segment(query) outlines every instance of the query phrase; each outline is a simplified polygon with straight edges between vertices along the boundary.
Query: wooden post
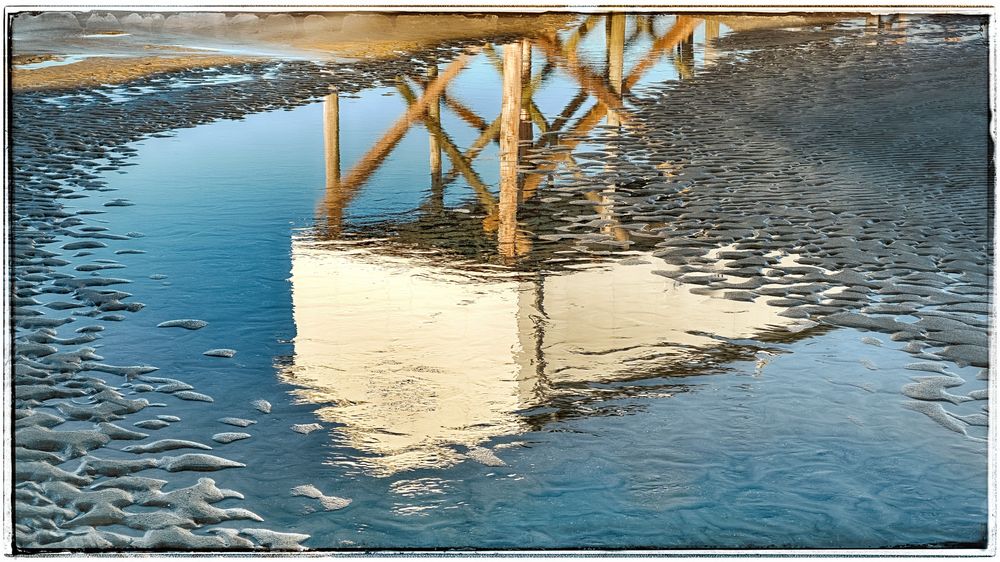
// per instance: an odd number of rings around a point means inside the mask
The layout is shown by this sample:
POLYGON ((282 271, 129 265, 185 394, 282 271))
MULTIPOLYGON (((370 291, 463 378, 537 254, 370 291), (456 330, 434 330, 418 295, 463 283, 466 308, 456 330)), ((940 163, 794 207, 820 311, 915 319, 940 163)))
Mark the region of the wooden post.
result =
POLYGON ((679 43, 677 56, 675 59, 675 64, 678 70, 679 77, 682 79, 689 79, 694 77, 694 48, 693 41, 694 29, 692 28, 689 34, 679 43))
POLYGON ((516 244, 517 228, 518 186, 518 149, 521 107, 522 103, 522 79, 523 50, 521 43, 512 43, 504 46, 500 143, 500 186, 498 244, 499 253, 506 258, 514 258, 517 254, 516 244))
MULTIPOLYGON (((532 117, 529 108, 530 103, 531 67, 531 57, 532 49, 530 41, 526 39, 521 39, 521 58, 522 62, 521 77, 521 86, 522 92, 521 97, 519 117, 519 130, 518 137, 519 141, 532 140, 534 135, 533 132, 532 117)), ((519 144, 519 150, 518 155, 520 161, 526 154, 527 145, 519 144)))
POLYGON ((325 97, 324 104, 324 139, 326 174, 326 183, 328 188, 336 187, 340 182, 340 160, 339 137, 339 92, 333 92, 325 97))
POLYGON ((908 24, 908 14, 898 14, 896 18, 897 30, 901 32, 900 37, 898 41, 900 43, 906 43, 908 34, 907 30, 908 24))
MULTIPOLYGON (((607 16, 606 27, 607 73, 607 78, 612 92, 620 99, 622 94, 624 61, 624 50, 626 23, 626 15, 621 13, 614 13, 607 16)), ((607 120, 609 126, 621 126, 621 118, 616 108, 609 108, 607 120)))
MULTIPOLYGON (((442 157, 439 136, 428 127, 430 158, 429 163, 430 169, 432 192, 436 200, 443 195, 438 193, 442 185, 442 157)), ((441 124, 440 117, 440 97, 430 101, 427 112, 428 120, 439 129, 441 124)), ((433 81, 437 77, 438 71, 437 66, 431 66, 428 70, 428 77, 429 81, 433 81)))
POLYGON ((339 236, 342 227, 343 213, 343 201, 340 196, 341 184, 341 169, 339 139, 339 92, 335 91, 325 97, 323 111, 324 155, 326 174, 326 192, 324 209, 325 227, 326 237, 333 238, 339 236))
POLYGON ((720 35, 720 25, 719 21, 713 20, 705 20, 705 41, 706 45, 718 38, 720 35))
MULTIPOLYGON (((607 52, 607 79, 612 92, 620 99, 623 89, 624 51, 626 24, 626 15, 619 13, 608 15, 606 28, 607 36, 606 42, 607 52)), ((600 201, 601 205, 596 206, 596 210, 602 219, 613 222, 617 222, 614 206, 614 199, 615 185, 610 183, 602 192, 592 194, 597 197, 591 200, 600 201)), ((616 109, 608 108, 607 115, 607 122, 609 126, 620 127, 622 123, 620 112, 616 109)), ((606 165, 606 170, 612 170, 618 154, 611 150, 606 165)), ((609 224, 601 228, 601 232, 616 235, 615 227, 609 224)), ((591 198, 591 194, 587 193, 586 197, 591 198)), ((617 135, 616 131, 608 134, 617 135)), ((622 230, 619 226, 616 230, 622 230)))
POLYGON ((527 39, 522 39, 521 42, 522 55, 521 53, 522 66, 521 75, 522 87, 527 87, 531 83, 532 63, 532 49, 531 42, 527 39))
POLYGON ((720 23, 716 21, 705 20, 704 45, 704 65, 708 66, 714 63, 718 57, 715 42, 718 38, 720 34, 720 23))

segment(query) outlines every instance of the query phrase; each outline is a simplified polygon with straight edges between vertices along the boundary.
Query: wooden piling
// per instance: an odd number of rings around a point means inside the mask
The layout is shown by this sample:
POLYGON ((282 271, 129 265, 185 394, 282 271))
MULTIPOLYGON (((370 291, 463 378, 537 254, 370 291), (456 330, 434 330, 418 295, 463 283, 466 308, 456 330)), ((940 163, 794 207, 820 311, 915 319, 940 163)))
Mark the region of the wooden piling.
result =
POLYGON ((340 159, 339 110, 339 92, 333 92, 325 97, 324 104, 324 142, 326 173, 326 184, 328 188, 335 188, 339 185, 341 165, 340 159))
MULTIPOLYGON (((624 51, 626 24, 626 15, 621 13, 614 13, 607 16, 606 27, 607 79, 612 92, 620 99, 623 87, 624 51)), ((611 126, 621 126, 621 118, 618 111, 614 108, 608 108, 607 124, 611 126)))
MULTIPOLYGON (((432 190, 436 192, 440 188, 442 181, 442 155, 439 137, 435 132, 428 128, 429 150, 429 162, 432 190)), ((428 120, 439 128, 441 124, 441 105, 440 98, 430 100, 427 112, 428 120)), ((427 73, 429 82, 432 82, 437 77, 438 71, 437 66, 431 66, 427 73)))
POLYGON ((521 43, 512 43, 504 46, 500 143, 500 187, 498 245, 499 253, 506 258, 514 258, 517 254, 516 244, 517 230, 518 184, 518 149, 522 92, 523 49, 521 43))

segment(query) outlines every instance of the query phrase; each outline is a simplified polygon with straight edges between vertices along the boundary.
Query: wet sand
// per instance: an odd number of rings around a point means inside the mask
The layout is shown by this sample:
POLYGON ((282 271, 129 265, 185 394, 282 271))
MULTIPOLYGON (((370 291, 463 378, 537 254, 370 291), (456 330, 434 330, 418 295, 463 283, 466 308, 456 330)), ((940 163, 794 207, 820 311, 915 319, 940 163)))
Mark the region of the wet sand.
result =
POLYGON ((327 60, 389 58, 447 41, 497 37, 507 34, 530 35, 551 33, 566 25, 573 16, 556 14, 523 17, 507 15, 486 16, 358 13, 268 14, 232 13, 163 13, 96 12, 92 13, 47 12, 37 16, 19 15, 13 21, 14 48, 12 86, 15 91, 60 89, 122 83, 150 75, 266 59, 327 60), (77 63, 25 70, 18 66, 49 60, 57 60, 68 53, 80 53, 88 57, 77 63), (192 49, 181 45, 200 45, 192 49))
POLYGON ((125 59, 121 58, 93 57, 70 64, 27 70, 14 67, 11 74, 11 86, 16 91, 70 89, 108 84, 121 84, 143 77, 167 74, 183 70, 222 66, 242 62, 252 61, 254 57, 212 56, 201 55, 182 57, 138 57, 125 59))
MULTIPOLYGON (((921 342, 910 349, 916 360, 988 368, 990 281, 992 277, 992 208, 988 205, 991 176, 984 155, 986 134, 986 53, 972 42, 950 49, 900 43, 899 33, 861 35, 830 45, 818 41, 805 48, 780 48, 808 36, 791 31, 776 35, 758 34, 742 38, 741 46, 756 48, 747 55, 749 65, 729 65, 673 91, 650 92, 636 101, 643 128, 623 134, 623 150, 646 149, 645 162, 678 161, 693 163, 669 181, 693 183, 692 196, 682 210, 666 211, 671 226, 663 232, 672 241, 663 258, 681 265, 676 275, 716 274, 726 270, 713 260, 700 260, 698 247, 731 245, 729 269, 740 283, 708 281, 708 289, 738 288, 786 309, 780 315, 881 332, 893 340, 921 342), (646 141, 658 127, 676 131, 676 141, 646 141), (777 251, 796 263, 783 266, 766 256, 777 251), (874 41, 882 51, 876 61, 862 54, 874 41), (879 154, 876 159, 858 163, 857 154, 879 154), (697 128, 681 123, 691 114, 697 115, 697 128), (721 84, 742 84, 737 94, 721 84), (689 233, 700 232, 696 246, 689 233)), ((964 426, 948 428, 964 434, 964 426)), ((967 382, 954 377, 955 387, 967 382)))
MULTIPOLYGON (((813 324, 868 329, 878 340, 909 342, 915 380, 898 391, 911 399, 911 408, 958 435, 974 437, 983 419, 953 410, 960 403, 981 402, 986 396, 984 380, 959 378, 950 369, 969 366, 987 368, 993 219, 986 205, 990 176, 983 155, 986 141, 986 51, 970 41, 946 49, 906 45, 891 34, 869 36, 833 29, 825 32, 761 32, 740 37, 736 46, 749 51, 742 63, 719 68, 678 86, 665 85, 634 92, 631 120, 623 129, 596 131, 608 149, 591 155, 601 159, 624 152, 634 156, 589 175, 587 182, 613 186, 619 227, 648 235, 626 247, 649 249, 660 260, 658 272, 691 290, 735 301, 764 301, 780 310, 778 315, 813 324), (878 148, 879 162, 859 163, 857 156, 878 148), (877 41, 884 55, 866 58, 869 41, 877 41)), ((95 173, 126 166, 132 149, 123 146, 144 136, 269 109, 296 107, 324 97, 332 86, 345 94, 378 84, 391 84, 399 72, 417 72, 461 52, 464 42, 451 42, 382 60, 316 65, 304 61, 281 62, 224 58, 210 64, 219 68, 200 68, 207 59, 157 59, 155 71, 89 62, 104 75, 86 83, 80 70, 51 70, 49 78, 24 79, 14 100, 14 226, 15 442, 17 447, 15 504, 17 546, 34 549, 299 549, 309 536, 261 528, 252 507, 215 507, 242 498, 240 491, 219 488, 213 479, 191 477, 191 473, 254 469, 224 457, 251 434, 254 418, 221 423, 250 428, 248 433, 190 429, 185 439, 156 439, 155 432, 181 420, 169 414, 179 399, 211 408, 212 397, 136 358, 134 365, 110 365, 89 344, 99 341, 102 323, 126 320, 142 309, 135 297, 124 290, 131 281, 105 269, 124 265, 86 260, 88 249, 115 247, 126 256, 137 234, 96 228, 90 214, 111 220, 128 199, 114 200, 100 209, 81 209, 66 202, 74 196, 106 189, 95 173), (211 81, 221 71, 251 78, 255 87, 220 82, 205 92, 169 88, 169 78, 211 81), (75 112, 32 88, 62 88, 101 111, 75 112), (128 88, 143 88, 159 97, 135 94, 129 106, 99 105, 112 95, 127 95, 128 88), (125 94, 116 93, 106 77, 129 81, 125 94), (170 484, 176 473, 187 475, 186 488, 170 484)), ((528 202, 525 213, 538 219, 536 234, 560 243, 559 248, 600 255, 623 245, 613 229, 594 229, 600 212, 558 216, 559 230, 536 199, 528 202)), ((543 182, 553 197, 586 203, 580 179, 560 172, 543 182)), ((337 510, 351 500, 324 494, 322 485, 293 492, 337 510)), ((202 329, 200 318, 177 319, 163 331, 202 329)), ((551 161, 555 153, 542 148, 527 158, 538 168, 551 161)), ((254 416, 267 416, 272 408, 262 397, 254 416)))

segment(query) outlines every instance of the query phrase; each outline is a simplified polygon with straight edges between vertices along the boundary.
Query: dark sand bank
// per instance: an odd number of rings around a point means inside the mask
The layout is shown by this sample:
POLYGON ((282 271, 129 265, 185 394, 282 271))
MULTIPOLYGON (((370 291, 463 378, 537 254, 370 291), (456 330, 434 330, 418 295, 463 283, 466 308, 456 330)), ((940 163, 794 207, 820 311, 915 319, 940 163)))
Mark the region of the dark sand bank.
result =
MULTIPOLYGON (((655 258, 655 274, 694 292, 728 301, 759 302, 793 325, 759 337, 762 342, 792 342, 846 326, 870 331, 874 345, 905 345, 916 380, 893 392, 945 439, 980 440, 984 435, 992 253, 991 172, 987 155, 987 51, 968 22, 944 18, 923 23, 915 37, 846 26, 817 31, 759 29, 724 37, 717 43, 740 56, 691 79, 639 88, 628 95, 627 125, 582 133, 594 162, 583 178, 552 166, 566 150, 557 143, 530 146, 521 165, 540 178, 536 188, 547 197, 527 199, 519 213, 534 238, 536 256, 570 252, 602 258, 637 247, 655 258), (612 218, 587 197, 596 184, 605 190, 612 218), (974 366, 980 377, 958 377, 974 366)), ((181 421, 174 415, 180 407, 219 407, 226 397, 204 395, 184 373, 161 372, 138 356, 127 365, 107 365, 99 355, 102 323, 124 321, 144 308, 142 294, 128 294, 129 276, 155 274, 89 258, 91 250, 113 248, 125 260, 141 236, 115 228, 115 213, 130 204, 128 192, 98 208, 73 199, 108 189, 99 173, 127 170, 135 140, 269 110, 297 108, 320 100, 333 89, 348 95, 452 62, 468 46, 561 24, 559 15, 535 25, 518 18, 466 18, 463 29, 422 35, 428 16, 242 14, 175 16, 97 13, 41 16, 22 25, 36 54, 49 36, 77 39, 84 31, 173 32, 307 51, 376 56, 353 62, 204 57, 164 56, 154 71, 136 68, 145 60, 104 58, 22 72, 21 77, 48 70, 45 78, 23 78, 13 99, 13 284, 15 447, 15 543, 24 550, 201 550, 332 548, 336 544, 311 544, 309 534, 261 520, 239 475, 256 467, 228 459, 223 446, 237 447, 273 409, 264 395, 246 418, 226 418, 221 427, 183 427, 166 440, 155 433, 181 421), (177 78, 204 84, 187 90, 170 87, 177 78), (369 43, 390 26, 392 38, 369 43), (85 81, 96 67, 100 80, 85 81)), ((435 238, 425 223, 368 227, 374 237, 390 231, 417 250, 466 241, 435 238)), ((755 347, 694 356, 693 374, 731 360, 753 360, 755 347)), ((291 494, 316 500, 333 511, 350 505, 321 486, 298 486, 291 494)), ((162 326, 178 333, 207 327, 195 317, 162 326)), ((481 465, 499 461, 492 449, 477 452, 481 465)))

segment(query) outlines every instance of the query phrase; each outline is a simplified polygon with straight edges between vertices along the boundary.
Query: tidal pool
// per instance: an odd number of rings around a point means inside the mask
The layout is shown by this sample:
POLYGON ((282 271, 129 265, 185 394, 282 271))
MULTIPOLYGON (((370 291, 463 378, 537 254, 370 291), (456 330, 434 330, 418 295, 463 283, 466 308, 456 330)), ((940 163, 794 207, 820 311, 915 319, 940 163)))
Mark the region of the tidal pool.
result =
POLYGON ((988 51, 978 17, 939 16, 770 18, 613 14, 572 16, 556 30, 438 41, 382 59, 341 62, 270 60, 144 78, 133 83, 59 92, 16 92, 13 99, 13 269, 16 544, 24 550, 430 549, 983 548, 987 539, 987 438, 993 214, 987 142, 988 51))

